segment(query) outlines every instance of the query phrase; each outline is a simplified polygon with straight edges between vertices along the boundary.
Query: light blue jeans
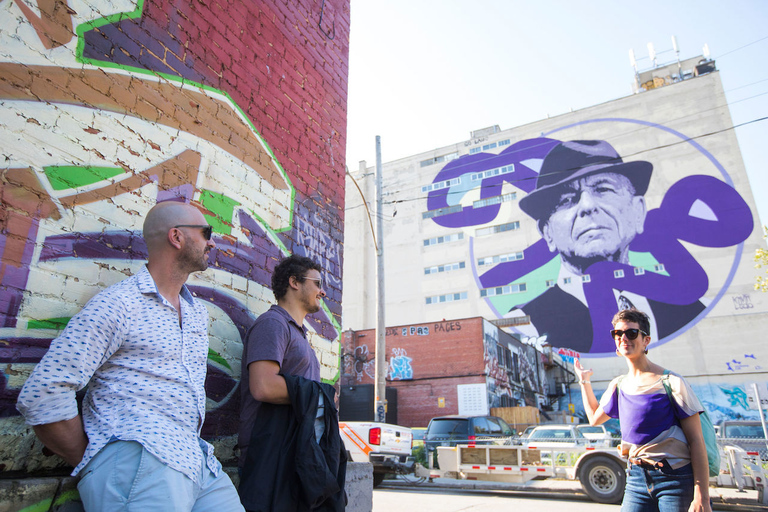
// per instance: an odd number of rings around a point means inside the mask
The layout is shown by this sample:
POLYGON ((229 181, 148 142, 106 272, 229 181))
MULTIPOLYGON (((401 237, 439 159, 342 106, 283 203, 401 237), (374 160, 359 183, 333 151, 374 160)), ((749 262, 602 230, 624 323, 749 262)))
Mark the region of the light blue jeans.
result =
POLYGON ((244 512, 236 490, 228 476, 223 470, 216 476, 207 468, 205 451, 203 450, 202 475, 199 482, 195 482, 182 473, 170 468, 147 451, 140 443, 132 441, 113 441, 100 450, 81 472, 78 488, 85 511, 115 511, 244 512))
POLYGON ((691 464, 675 469, 647 469, 637 465, 631 464, 627 473, 626 487, 621 509, 621 512, 686 512, 693 500, 694 488, 694 482, 691 464))

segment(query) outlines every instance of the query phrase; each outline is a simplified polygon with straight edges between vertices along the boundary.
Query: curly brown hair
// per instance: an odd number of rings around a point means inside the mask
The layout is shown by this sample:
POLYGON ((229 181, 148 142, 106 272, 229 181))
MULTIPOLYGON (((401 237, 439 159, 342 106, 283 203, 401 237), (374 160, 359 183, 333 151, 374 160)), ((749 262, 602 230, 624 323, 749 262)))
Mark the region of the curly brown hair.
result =
POLYGON ((303 281, 306 275, 309 270, 316 270, 322 273, 322 267, 311 259, 303 256, 296 255, 292 255, 279 262, 272 273, 271 286, 276 299, 279 301, 286 295, 289 285, 289 281, 290 277, 294 277, 299 281, 303 281))

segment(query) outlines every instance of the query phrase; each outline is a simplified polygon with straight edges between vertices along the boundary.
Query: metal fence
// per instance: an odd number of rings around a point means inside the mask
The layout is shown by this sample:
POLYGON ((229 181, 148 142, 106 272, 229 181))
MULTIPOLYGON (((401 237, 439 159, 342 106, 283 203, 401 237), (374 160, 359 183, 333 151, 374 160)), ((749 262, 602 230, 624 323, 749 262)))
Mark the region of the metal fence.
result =
POLYGON ((759 454, 760 459, 763 461, 768 461, 768 444, 766 443, 766 439, 756 438, 734 437, 730 437, 728 438, 718 438, 718 445, 722 448, 729 445, 737 446, 748 452, 748 454, 759 454))

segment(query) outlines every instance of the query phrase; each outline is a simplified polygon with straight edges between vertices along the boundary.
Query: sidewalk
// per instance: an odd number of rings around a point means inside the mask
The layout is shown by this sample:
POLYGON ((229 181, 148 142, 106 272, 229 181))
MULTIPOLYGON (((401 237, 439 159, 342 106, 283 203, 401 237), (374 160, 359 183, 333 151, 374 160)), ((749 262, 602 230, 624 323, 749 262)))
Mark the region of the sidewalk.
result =
MULTIPOLYGON (((444 478, 436 478, 429 482, 415 483, 415 478, 402 476, 395 479, 388 479, 383 482, 382 487, 399 487, 418 488, 426 490, 443 489, 455 489, 518 492, 533 496, 551 497, 555 494, 581 500, 589 500, 578 481, 551 478, 542 480, 532 480, 523 484, 473 480, 460 480, 444 478)), ((768 512, 768 506, 757 504, 757 490, 746 490, 740 493, 736 488, 709 487, 714 511, 768 512)))

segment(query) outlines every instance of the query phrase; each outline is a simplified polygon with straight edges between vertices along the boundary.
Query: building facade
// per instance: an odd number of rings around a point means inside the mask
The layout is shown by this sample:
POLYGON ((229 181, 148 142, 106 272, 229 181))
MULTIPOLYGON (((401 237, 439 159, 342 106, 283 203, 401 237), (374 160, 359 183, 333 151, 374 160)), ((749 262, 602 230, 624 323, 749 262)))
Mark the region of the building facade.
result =
MULTIPOLYGON (((484 415, 498 407, 529 406, 551 411, 557 409, 575 381, 572 366, 548 347, 542 349, 524 343, 487 320, 477 317, 399 326, 386 328, 386 387, 395 391, 390 407, 396 407, 396 423, 412 427, 426 427, 432 417, 452 414, 484 415)), ((342 405, 339 411, 343 419, 345 394, 358 386, 373 385, 375 376, 376 334, 374 328, 360 331, 345 330, 342 339, 342 372, 340 379, 342 405)), ((371 403, 369 409, 372 415, 373 408, 371 403)))
MULTIPOLYGON (((581 357, 583 364, 594 369, 596 390, 604 389, 611 378, 626 370, 609 335, 611 317, 620 308, 635 306, 652 316, 650 359, 688 377, 715 420, 756 416, 746 397, 753 381, 765 387, 768 364, 768 345, 758 342, 768 321, 768 296, 755 291, 754 250, 765 243, 715 62, 697 58, 638 74, 638 94, 504 131, 497 126, 472 132, 471 139, 383 164, 383 211, 374 213, 384 227, 386 323, 393 326, 483 316, 531 345, 549 345, 566 357, 581 357)), ((348 177, 345 267, 345 291, 344 330, 374 327, 376 263, 361 197, 348 177)), ((354 176, 371 206, 375 197, 373 171, 363 161, 354 176)))

